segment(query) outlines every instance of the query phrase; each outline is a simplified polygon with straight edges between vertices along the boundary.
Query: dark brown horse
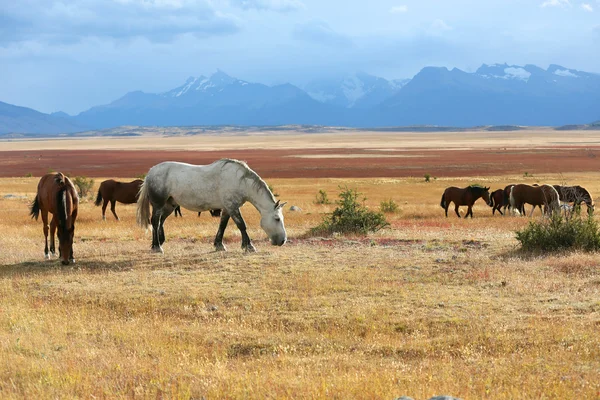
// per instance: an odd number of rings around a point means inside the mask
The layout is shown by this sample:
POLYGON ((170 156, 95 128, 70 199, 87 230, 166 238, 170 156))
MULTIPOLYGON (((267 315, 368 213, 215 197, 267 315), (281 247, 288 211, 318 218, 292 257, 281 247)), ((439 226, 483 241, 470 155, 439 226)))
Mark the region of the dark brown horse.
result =
POLYGON ((506 208, 504 193, 504 189, 498 189, 490 194, 490 197, 489 206, 493 208, 493 215, 495 215, 495 211, 497 210, 501 215, 504 215, 501 209, 503 206, 506 208))
POLYGON ((73 255, 73 242, 75 226, 75 222, 77 217, 79 200, 77 191, 69 178, 60 173, 52 173, 42 177, 38 185, 36 197, 30 208, 30 215, 37 220, 40 213, 41 213, 45 238, 45 258, 49 260, 48 235, 50 230, 50 251, 53 256, 55 255, 55 232, 57 232, 59 243, 59 254, 62 264, 66 265, 70 262, 75 262, 73 255), (48 225, 48 215, 49 211, 53 216, 49 227, 48 225))
POLYGON ((120 219, 116 213, 115 209, 116 201, 125 204, 132 204, 137 202, 138 193, 143 182, 144 181, 138 179, 128 183, 116 181, 111 179, 102 182, 99 189, 95 203, 98 207, 103 201, 102 210, 102 219, 106 220, 105 211, 109 201, 111 204, 111 210, 115 218, 120 221, 120 219))
POLYGON ((561 201, 567 203, 572 203, 573 208, 579 207, 582 203, 586 203, 588 215, 592 215, 594 210, 594 204, 593 199, 591 195, 588 190, 583 187, 579 186, 568 186, 552 185, 557 191, 559 195, 561 201))
MULTIPOLYGON (((219 209, 215 209, 217 210, 210 210, 210 213, 212 217, 220 217, 221 215, 221 210, 219 209)), ((180 217, 182 217, 181 208, 179 205, 176 208, 175 206, 174 212, 175 218, 179 214, 180 217)), ((198 212, 198 216, 200 216, 202 212, 198 212)))
POLYGON ((559 210, 560 208, 559 196, 557 191, 553 186, 545 184, 538 186, 536 185, 532 186, 525 184, 517 184, 512 187, 510 197, 510 202, 512 210, 519 210, 523 216, 525 213, 520 210, 524 210, 523 206, 525 203, 533 205, 530 215, 531 217, 537 205, 541 208, 544 207, 543 214, 549 214, 559 210))
POLYGON ((482 197, 487 204, 490 205, 489 187, 483 187, 476 185, 472 185, 466 188, 448 187, 444 192, 441 199, 440 206, 444 208, 446 217, 448 216, 448 209, 451 202, 455 203, 455 213, 460 219, 459 206, 469 206, 465 218, 469 216, 473 217, 472 207, 476 200, 482 197))

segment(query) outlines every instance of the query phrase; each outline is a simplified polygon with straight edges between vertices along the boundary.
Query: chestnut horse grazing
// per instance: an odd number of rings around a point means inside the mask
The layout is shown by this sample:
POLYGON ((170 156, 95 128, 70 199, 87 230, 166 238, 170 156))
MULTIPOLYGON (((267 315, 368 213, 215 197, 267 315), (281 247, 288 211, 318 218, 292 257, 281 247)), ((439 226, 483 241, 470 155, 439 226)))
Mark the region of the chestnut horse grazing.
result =
POLYGON ((121 182, 110 179, 102 182, 98 191, 95 203, 98 207, 103 201, 102 210, 102 219, 106 221, 105 210, 109 201, 111 204, 111 210, 115 218, 120 221, 120 219, 116 213, 115 209, 116 201, 125 204, 132 204, 137 202, 138 193, 144 181, 138 179, 128 183, 124 182, 121 182))
POLYGON ((510 205, 513 210, 523 210, 524 203, 531 204, 533 207, 529 217, 532 216, 536 206, 544 207, 544 213, 549 214, 560 210, 559 194, 553 186, 545 184, 540 186, 532 186, 525 184, 517 184, 512 187, 510 195, 510 205))
POLYGON ((454 202, 455 206, 455 212, 460 219, 459 206, 469 206, 465 218, 469 216, 473 217, 472 207, 476 200, 482 197, 487 204, 490 205, 489 187, 483 187, 476 185, 472 185, 466 188, 448 187, 444 192, 441 199, 440 206, 444 208, 446 217, 448 217, 448 209, 451 202, 454 202))
POLYGON ((50 258, 48 244, 48 233, 50 230, 50 253, 55 256, 55 232, 57 231, 59 242, 59 254, 62 264, 66 265, 75 261, 73 257, 73 242, 75 226, 75 221, 77 217, 79 200, 77 191, 69 178, 60 173, 44 175, 40 180, 35 199, 30 208, 30 215, 37 220, 40 213, 41 213, 45 238, 45 247, 44 251, 46 260, 50 258), (49 211, 53 216, 49 227, 48 225, 48 215, 49 211))
POLYGON ((588 190, 583 187, 579 186, 568 186, 552 185, 557 191, 559 195, 561 201, 567 203, 573 203, 573 207, 575 208, 581 205, 581 203, 586 203, 588 215, 592 215, 594 210, 594 204, 593 199, 591 195, 588 190))

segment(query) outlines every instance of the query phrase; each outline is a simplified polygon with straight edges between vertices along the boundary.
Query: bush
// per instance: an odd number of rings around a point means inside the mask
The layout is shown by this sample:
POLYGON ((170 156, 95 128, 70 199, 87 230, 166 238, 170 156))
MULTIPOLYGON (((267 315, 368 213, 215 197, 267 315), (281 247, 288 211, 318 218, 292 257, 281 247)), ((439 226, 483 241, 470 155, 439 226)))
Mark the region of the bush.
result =
MULTIPOLYGON (((344 234, 353 233, 367 234, 369 232, 375 232, 389 225, 384 216, 381 212, 374 212, 369 210, 357 200, 361 194, 354 189, 340 188, 339 200, 335 202, 338 206, 333 212, 325 217, 321 224, 311 230, 312 234, 331 234, 335 232, 344 234)), ((363 203, 366 198, 363 198, 363 203)))
POLYGON ((330 201, 327 194, 324 190, 319 190, 319 192, 316 197, 315 204, 330 204, 330 201))
POLYGON ((392 199, 390 199, 386 201, 385 200, 380 203, 380 211, 384 213, 395 213, 399 211, 399 207, 397 203, 392 199))
POLYGON ((145 173, 141 173, 143 174, 139 174, 137 177, 136 175, 136 179, 145 180, 147 174, 145 173))
POLYGON ((73 182, 75 186, 76 186, 80 197, 84 198, 88 196, 88 195, 91 191, 94 184, 94 179, 78 176, 74 178, 73 182))
POLYGON ((279 193, 276 193, 274 186, 273 186, 269 184, 267 185, 269 189, 272 193, 274 197, 279 197, 279 193))
POLYGON ((550 251, 573 250, 595 251, 600 249, 600 227, 596 221, 591 217, 583 218, 579 213, 575 213, 564 215, 556 213, 549 219, 530 222, 528 226, 522 230, 516 232, 516 238, 520 242, 522 250, 531 251, 550 251))
POLYGON ((426 182, 430 182, 431 176, 430 174, 426 174, 424 175, 425 181, 426 182))

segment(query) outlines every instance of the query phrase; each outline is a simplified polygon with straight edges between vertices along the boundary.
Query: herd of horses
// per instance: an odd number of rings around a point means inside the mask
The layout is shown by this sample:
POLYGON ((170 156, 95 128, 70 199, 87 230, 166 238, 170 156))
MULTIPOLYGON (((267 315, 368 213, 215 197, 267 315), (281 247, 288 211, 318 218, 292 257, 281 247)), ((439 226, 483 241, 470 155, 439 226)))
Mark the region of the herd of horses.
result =
MULTIPOLYGON (((144 228, 152 227, 152 252, 163 252, 162 245, 165 241, 164 222, 174 211, 181 215, 180 206, 199 213, 209 210, 213 217, 220 217, 220 223, 214 242, 215 249, 219 251, 227 250, 222 241, 224 233, 230 219, 234 221, 242 235, 242 248, 247 251, 256 251, 247 233, 245 222, 239 208, 248 201, 261 213, 260 225, 270 238, 271 244, 281 246, 287 241, 282 211, 285 204, 275 199, 267 184, 244 162, 231 159, 221 159, 209 165, 197 165, 175 162, 163 162, 152 167, 144 180, 137 180, 127 183, 108 180, 101 183, 95 202, 96 207, 102 205, 102 220, 106 219, 105 211, 109 202, 115 219, 119 220, 115 207, 117 202, 128 204, 137 203, 137 223, 144 228)), ((39 181, 36 196, 30 208, 30 217, 37 219, 41 213, 45 240, 44 258, 48 259, 56 254, 55 233, 59 241, 59 257, 64 265, 74 262, 73 251, 74 234, 79 205, 78 193, 72 181, 61 172, 44 175, 39 181), (53 216, 49 225, 48 218, 49 212, 53 216), (51 243, 48 247, 48 235, 51 243)))
POLYGON ((492 209, 492 214, 498 211, 501 215, 505 215, 507 208, 518 214, 525 216, 525 203, 532 206, 530 217, 538 206, 544 215, 549 215, 560 210, 564 205, 569 209, 576 209, 584 202, 587 207, 587 211, 590 216, 594 210, 594 201, 588 190, 581 186, 542 185, 512 184, 502 189, 498 189, 490 193, 490 187, 474 185, 465 188, 449 187, 442 194, 440 205, 445 211, 446 218, 448 215, 448 210, 450 203, 454 203, 456 214, 460 219, 459 206, 468 206, 465 218, 469 216, 473 217, 472 206, 481 197, 492 209))
MULTIPOLYGON (((213 217, 220 217, 220 224, 213 243, 217 251, 224 251, 223 236, 230 219, 234 221, 242 236, 242 248, 247 251, 256 251, 248 235, 245 222, 239 208, 248 201, 261 213, 260 226, 268 235, 272 245, 282 246, 287 239, 282 210, 285 203, 276 200, 268 186, 245 162, 231 159, 222 159, 208 165, 195 165, 177 162, 165 162, 152 166, 144 180, 137 179, 131 182, 119 182, 111 179, 101 182, 95 202, 96 207, 102 205, 102 220, 106 219, 105 211, 109 202, 115 219, 119 220, 115 207, 117 202, 128 204, 137 203, 136 218, 139 225, 145 228, 152 228, 152 251, 163 253, 162 245, 165 241, 164 222, 173 213, 181 215, 181 207, 197 212, 209 211, 213 217)), ((525 216, 524 204, 533 205, 531 215, 537 206, 546 214, 558 211, 561 203, 571 203, 573 208, 585 202, 589 214, 593 213, 594 205, 592 197, 586 189, 580 186, 536 185, 514 184, 490 193, 490 188, 474 185, 465 188, 449 187, 443 193, 440 204, 447 218, 449 205, 454 202, 456 215, 460 218, 459 206, 468 206, 465 218, 473 215, 472 205, 481 197, 495 212, 505 215, 507 207, 525 216)), ((30 208, 30 215, 37 220, 41 213, 45 241, 44 258, 56 255, 55 233, 59 241, 59 257, 64 265, 75 262, 73 255, 73 241, 79 205, 78 193, 72 181, 61 172, 44 175, 39 182, 36 196, 30 208), (49 212, 53 217, 48 225, 49 212), (48 247, 48 235, 51 243, 48 247)))

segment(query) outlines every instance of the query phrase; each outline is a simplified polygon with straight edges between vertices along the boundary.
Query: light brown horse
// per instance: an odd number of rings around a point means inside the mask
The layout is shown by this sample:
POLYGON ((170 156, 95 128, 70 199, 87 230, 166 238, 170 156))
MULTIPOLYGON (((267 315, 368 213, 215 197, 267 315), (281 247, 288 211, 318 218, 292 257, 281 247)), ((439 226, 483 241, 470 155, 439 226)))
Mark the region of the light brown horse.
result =
POLYGON ((30 215, 37 220, 40 213, 41 213, 45 238, 45 258, 49 260, 48 235, 50 230, 50 251, 53 256, 55 255, 55 232, 57 232, 59 243, 59 254, 62 264, 66 265, 75 261, 73 257, 73 241, 79 201, 77 190, 69 178, 60 173, 54 173, 43 176, 40 180, 35 199, 30 208, 30 215), (48 225, 48 215, 49 211, 53 216, 49 227, 48 225))
POLYGON ((537 205, 538 206, 544 209, 544 214, 550 214, 560 209, 559 195, 557 191, 553 186, 545 184, 538 186, 532 186, 525 184, 517 184, 512 187, 510 195, 510 204, 512 209, 521 211, 526 203, 533 206, 530 216, 531 217, 537 205))
POLYGON ((472 185, 466 188, 448 187, 444 192, 441 199, 440 206, 444 208, 446 217, 448 217, 448 209, 451 202, 455 203, 455 213, 460 219, 459 206, 469 206, 465 217, 466 219, 469 215, 473 217, 472 207, 476 200, 482 197, 487 204, 490 205, 489 187, 483 187, 476 185, 472 185))
POLYGON ((111 210, 114 216, 118 220, 120 220, 115 210, 115 206, 117 201, 124 204, 132 204, 137 202, 138 194, 143 181, 138 179, 128 183, 124 182, 121 182, 110 179, 102 182, 98 191, 95 203, 98 207, 103 201, 102 210, 102 219, 106 221, 105 210, 109 201, 111 204, 111 210))
POLYGON ((591 195, 588 190, 583 187, 579 186, 568 186, 552 185, 557 191, 559 195, 561 201, 567 203, 572 203, 573 207, 575 208, 581 205, 581 203, 586 203, 588 215, 592 215, 594 210, 594 204, 593 199, 591 195))

